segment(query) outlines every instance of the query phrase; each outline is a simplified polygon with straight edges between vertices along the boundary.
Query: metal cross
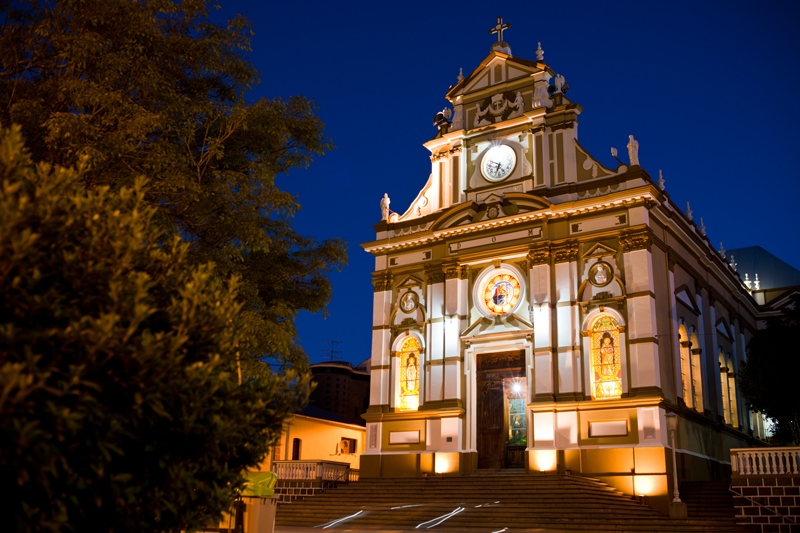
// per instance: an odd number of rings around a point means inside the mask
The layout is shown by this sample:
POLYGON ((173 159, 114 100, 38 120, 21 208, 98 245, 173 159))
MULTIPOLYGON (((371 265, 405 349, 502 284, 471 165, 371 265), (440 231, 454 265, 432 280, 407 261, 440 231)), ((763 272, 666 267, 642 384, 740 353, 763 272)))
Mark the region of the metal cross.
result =
POLYGON ((491 34, 498 34, 498 42, 503 42, 503 31, 510 28, 510 23, 503 24, 502 17, 497 17, 497 24, 488 32, 491 34))

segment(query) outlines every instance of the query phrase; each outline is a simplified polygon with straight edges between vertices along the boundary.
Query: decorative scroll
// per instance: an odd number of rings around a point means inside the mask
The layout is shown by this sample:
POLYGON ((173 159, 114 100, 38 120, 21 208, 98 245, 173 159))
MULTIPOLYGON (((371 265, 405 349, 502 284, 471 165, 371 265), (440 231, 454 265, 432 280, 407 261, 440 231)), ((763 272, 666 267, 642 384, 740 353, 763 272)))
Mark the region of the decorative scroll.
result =
POLYGON ((551 252, 549 243, 543 243, 531 248, 527 256, 528 261, 530 262, 531 266, 541 265, 550 263, 551 252))
POLYGON ((552 246, 551 248, 555 263, 572 262, 577 260, 578 254, 578 245, 575 241, 552 246))
POLYGON ((387 272, 383 273, 379 273, 373 276, 373 280, 374 292, 380 292, 391 289, 392 279, 392 275, 387 272))
POLYGON ((440 283, 444 281, 445 275, 440 266, 435 268, 429 268, 425 270, 425 275, 428 283, 440 283))
POLYGON ((646 230, 641 230, 641 231, 622 234, 620 236, 620 243, 622 246, 624 252, 628 252, 645 249, 649 251, 652 241, 650 233, 646 230))

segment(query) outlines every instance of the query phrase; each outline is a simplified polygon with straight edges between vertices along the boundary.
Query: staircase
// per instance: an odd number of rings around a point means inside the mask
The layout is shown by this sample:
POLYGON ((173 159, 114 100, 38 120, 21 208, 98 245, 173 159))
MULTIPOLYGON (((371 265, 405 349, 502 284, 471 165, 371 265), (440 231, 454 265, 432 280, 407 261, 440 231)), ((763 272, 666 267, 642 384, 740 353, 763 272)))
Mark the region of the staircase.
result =
POLYGON ((291 531, 296 528, 339 530, 368 529, 378 531, 426 530, 452 531, 557 532, 584 532, 743 533, 749 531, 734 524, 732 511, 725 517, 699 515, 685 520, 670 519, 599 481, 583 477, 560 475, 529 475, 524 473, 490 472, 470 476, 384 479, 363 479, 302 501, 278 506, 275 531, 291 531))
POLYGON ((680 496, 682 501, 686 503, 688 515, 692 517, 701 517, 727 522, 733 524, 735 514, 733 493, 729 490, 730 482, 685 482, 680 487, 680 496))

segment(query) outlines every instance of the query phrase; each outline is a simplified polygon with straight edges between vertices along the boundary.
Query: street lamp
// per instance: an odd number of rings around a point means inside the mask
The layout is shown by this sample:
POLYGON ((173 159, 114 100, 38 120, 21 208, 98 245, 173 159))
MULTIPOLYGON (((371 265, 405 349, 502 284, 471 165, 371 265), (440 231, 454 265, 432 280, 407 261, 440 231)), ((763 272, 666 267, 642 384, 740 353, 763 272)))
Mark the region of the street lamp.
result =
POLYGON ((667 426, 669 431, 671 442, 673 465, 673 480, 674 488, 673 492, 674 498, 669 507, 669 514, 671 518, 687 518, 687 513, 686 504, 681 501, 679 494, 677 466, 676 451, 676 436, 678 424, 678 417, 676 413, 668 413, 666 416, 667 426))

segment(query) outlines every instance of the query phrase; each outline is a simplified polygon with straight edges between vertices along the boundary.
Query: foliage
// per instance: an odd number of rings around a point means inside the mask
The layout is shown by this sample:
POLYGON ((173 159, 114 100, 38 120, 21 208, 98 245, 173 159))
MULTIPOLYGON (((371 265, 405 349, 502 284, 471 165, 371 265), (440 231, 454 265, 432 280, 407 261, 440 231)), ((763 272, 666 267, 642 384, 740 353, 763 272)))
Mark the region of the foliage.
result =
POLYGON ((740 390, 752 410, 761 412, 775 422, 777 435, 786 435, 795 445, 800 444, 800 400, 795 389, 800 370, 800 351, 797 346, 800 335, 800 297, 796 296, 788 306, 783 309, 783 315, 768 319, 766 328, 758 331, 747 345, 747 360, 740 366, 738 377, 740 390))
POLYGON ((248 21, 239 15, 223 26, 212 21, 209 14, 216 7, 207 0, 66 0, 62 1, 20 0, 5 5, 6 17, 0 38, 0 124, 20 124, 35 161, 72 167, 86 155, 91 163, 82 173, 82 181, 89 189, 107 185, 113 190, 132 186, 139 175, 148 177, 145 202, 157 209, 154 219, 169 238, 177 234, 192 244, 190 260, 199 264, 213 261, 220 277, 239 276, 241 285, 239 295, 248 313, 252 352, 303 369, 306 360, 295 340, 294 318, 300 310, 322 311, 331 294, 328 274, 346 262, 345 245, 337 239, 319 242, 295 234, 289 220, 299 207, 294 196, 276 187, 275 176, 300 167, 331 148, 312 102, 300 97, 247 102, 245 93, 259 82, 258 74, 243 54, 249 51, 251 31, 248 21))
POLYGON ((282 419, 307 402, 309 376, 266 374, 237 383, 236 357, 250 348, 235 277, 223 283, 211 266, 189 263, 189 246, 176 237, 164 242, 152 221, 156 210, 146 206, 143 180, 114 192, 103 186, 87 191, 82 184, 86 170, 84 158, 76 171, 40 164, 34 168, 23 147, 18 127, 0 137, 0 404, 0 491, 3 495, 4 521, 18 531, 176 531, 213 523, 242 482, 240 471, 256 466, 279 433, 282 419))

